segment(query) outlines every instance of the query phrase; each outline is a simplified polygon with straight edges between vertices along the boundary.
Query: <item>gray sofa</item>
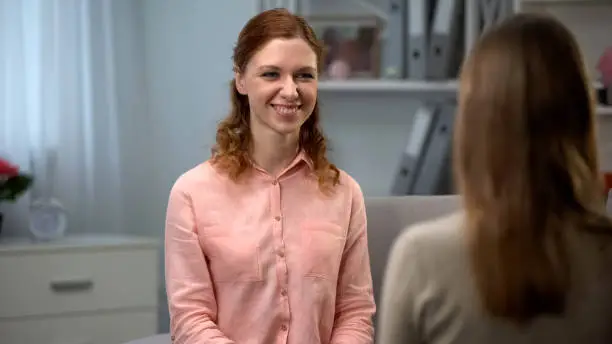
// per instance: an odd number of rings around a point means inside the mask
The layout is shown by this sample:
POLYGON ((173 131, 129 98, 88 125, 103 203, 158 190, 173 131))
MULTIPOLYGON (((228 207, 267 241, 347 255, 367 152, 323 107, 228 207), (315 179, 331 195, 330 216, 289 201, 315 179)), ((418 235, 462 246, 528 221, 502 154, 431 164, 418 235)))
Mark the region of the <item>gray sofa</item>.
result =
MULTIPOLYGON (((447 196, 413 196, 391 197, 376 197, 366 198, 366 208, 368 220, 368 236, 371 266, 374 288, 375 298, 378 304, 383 276, 390 247, 397 236, 403 229, 412 224, 432 219, 452 212, 460 208, 459 197, 454 195, 447 196)), ((170 337, 167 333, 133 341, 124 344, 170 344, 170 337)))
MULTIPOLYGON (((379 304, 381 286, 389 251, 395 239, 401 231, 410 225, 439 217, 459 209, 460 205, 459 197, 454 195, 446 195, 442 196, 418 196, 384 197, 366 198, 366 209, 368 220, 368 240, 371 269, 376 304, 379 304)), ((373 320, 376 324, 376 315, 373 320)))

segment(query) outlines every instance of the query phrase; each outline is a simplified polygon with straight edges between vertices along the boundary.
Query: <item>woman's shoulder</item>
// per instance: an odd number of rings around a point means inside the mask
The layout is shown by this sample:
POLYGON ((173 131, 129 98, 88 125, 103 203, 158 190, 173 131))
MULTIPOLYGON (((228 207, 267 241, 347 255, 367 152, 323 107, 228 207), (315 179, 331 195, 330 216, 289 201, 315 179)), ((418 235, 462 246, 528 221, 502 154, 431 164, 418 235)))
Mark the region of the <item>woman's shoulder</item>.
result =
POLYGON ((463 229, 464 219, 464 214, 461 210, 429 220, 420 222, 406 227, 395 240, 395 246, 411 250, 411 256, 418 255, 424 262, 433 259, 438 260, 441 255, 452 254, 462 250, 465 242, 463 229))
POLYGON ((178 178, 176 179, 172 188, 174 190, 186 191, 213 186, 213 184, 217 184, 222 180, 221 176, 210 163, 210 159, 194 166, 180 174, 178 178))
POLYGON ((353 176, 351 175, 346 171, 342 169, 338 168, 339 174, 339 178, 340 184, 348 185, 352 187, 355 186, 359 186, 359 184, 353 176))
POLYGON ((361 186, 357 180, 347 172, 345 170, 338 168, 339 172, 339 181, 338 186, 344 190, 351 193, 355 193, 362 196, 362 190, 361 186))
POLYGON ((334 186, 332 194, 334 195, 334 198, 341 199, 348 202, 362 206, 364 205, 364 195, 361 186, 358 181, 347 172, 341 169, 338 169, 339 173, 338 183, 334 186))

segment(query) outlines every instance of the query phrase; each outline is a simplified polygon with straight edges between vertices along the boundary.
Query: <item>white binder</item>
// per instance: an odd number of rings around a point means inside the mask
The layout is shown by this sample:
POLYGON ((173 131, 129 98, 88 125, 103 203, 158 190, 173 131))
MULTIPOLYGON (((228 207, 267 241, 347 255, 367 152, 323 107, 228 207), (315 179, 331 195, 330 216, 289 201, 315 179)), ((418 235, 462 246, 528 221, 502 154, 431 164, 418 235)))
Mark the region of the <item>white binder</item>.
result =
POLYGON ((427 70, 430 13, 431 5, 432 0, 407 0, 408 4, 407 37, 408 37, 407 52, 406 51, 408 70, 408 78, 412 79, 423 80, 426 78, 427 70))
POLYGON ((439 194, 453 194, 452 171, 451 157, 452 135, 456 108, 456 104, 452 103, 448 103, 440 106, 436 113, 435 122, 431 131, 427 146, 420 163, 419 176, 411 191, 412 194, 422 195, 439 194))
POLYGON ((434 15, 432 27, 430 35, 430 41, 427 65, 428 69, 427 76, 431 79, 450 79, 455 78, 461 62, 463 54, 463 29, 464 5, 463 0, 438 0, 434 11, 434 15))
POLYGON ((414 119, 409 142, 400 159, 399 168, 392 185, 391 194, 397 196, 413 194, 427 195, 440 194, 448 194, 453 192, 452 177, 450 158, 452 135, 456 106, 455 101, 450 102, 434 103, 427 104, 417 110, 414 119))
POLYGON ((405 25, 407 17, 407 0, 390 0, 388 6, 388 20, 385 31, 385 41, 384 43, 382 72, 383 78, 396 79, 404 78, 407 76, 405 55, 406 37, 405 25))
POLYGON ((269 10, 276 8, 285 8, 291 12, 294 13, 296 12, 298 3, 298 0, 260 0, 260 11, 264 11, 269 10))
POLYGON ((499 22, 503 18, 510 14, 511 10, 511 5, 510 7, 511 0, 478 0, 479 4, 479 13, 481 14, 482 22, 482 26, 481 33, 483 33, 491 27, 499 22))
POLYGON ((401 195, 410 194, 419 176, 419 168, 425 154, 427 143, 427 139, 433 127, 436 111, 436 107, 431 105, 426 105, 419 108, 414 115, 414 117, 408 143, 402 154, 398 168, 399 171, 395 178, 391 191, 393 195, 401 195))

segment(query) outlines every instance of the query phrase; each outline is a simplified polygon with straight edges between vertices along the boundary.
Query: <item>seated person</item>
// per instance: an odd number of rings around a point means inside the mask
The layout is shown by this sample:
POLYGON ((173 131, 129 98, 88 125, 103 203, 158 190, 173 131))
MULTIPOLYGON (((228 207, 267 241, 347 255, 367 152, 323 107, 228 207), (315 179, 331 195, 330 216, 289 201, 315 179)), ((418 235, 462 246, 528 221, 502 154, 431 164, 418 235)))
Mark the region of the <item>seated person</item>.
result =
POLYGON ((166 217, 165 240, 166 281, 173 342, 177 344, 341 344, 371 344, 373 337, 372 316, 375 310, 370 269, 363 195, 357 181, 328 161, 325 138, 320 127, 320 115, 317 99, 317 87, 323 49, 305 20, 282 8, 259 13, 248 22, 240 33, 234 52, 235 79, 230 83, 231 111, 217 129, 217 141, 211 159, 185 172, 175 183, 170 193, 166 217))
POLYGON ((612 223, 605 212, 595 135, 596 120, 592 91, 577 43, 568 30, 554 18, 532 14, 518 14, 488 31, 477 43, 462 69, 454 146, 454 169, 463 207, 459 212, 411 227, 402 233, 393 246, 384 279, 377 332, 380 344, 579 344, 612 344, 612 223))

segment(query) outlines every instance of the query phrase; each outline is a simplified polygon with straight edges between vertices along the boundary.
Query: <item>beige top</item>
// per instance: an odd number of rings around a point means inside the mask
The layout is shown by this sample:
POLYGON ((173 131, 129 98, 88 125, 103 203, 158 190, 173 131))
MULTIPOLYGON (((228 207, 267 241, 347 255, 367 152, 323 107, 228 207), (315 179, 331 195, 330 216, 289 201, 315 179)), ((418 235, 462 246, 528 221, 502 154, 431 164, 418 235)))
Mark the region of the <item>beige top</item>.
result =
POLYGON ((612 245, 600 243, 602 239, 589 234, 574 232, 569 235, 569 249, 574 281, 568 300, 569 307, 566 315, 559 318, 544 317, 536 320, 530 327, 520 329, 507 322, 487 316, 482 309, 472 280, 462 226, 464 215, 460 212, 442 218, 410 227, 399 236, 391 251, 384 280, 377 331, 377 344, 520 344, 524 343, 553 344, 612 344, 612 245))

